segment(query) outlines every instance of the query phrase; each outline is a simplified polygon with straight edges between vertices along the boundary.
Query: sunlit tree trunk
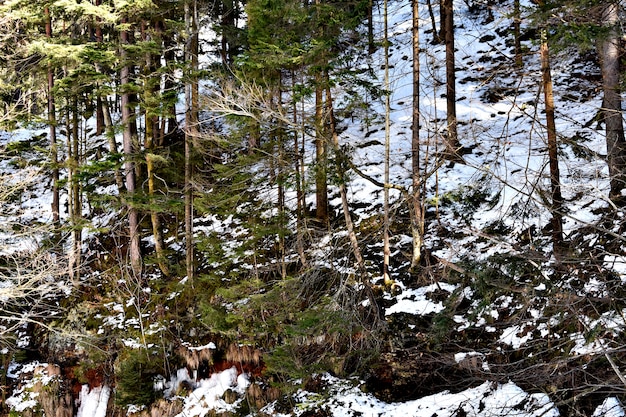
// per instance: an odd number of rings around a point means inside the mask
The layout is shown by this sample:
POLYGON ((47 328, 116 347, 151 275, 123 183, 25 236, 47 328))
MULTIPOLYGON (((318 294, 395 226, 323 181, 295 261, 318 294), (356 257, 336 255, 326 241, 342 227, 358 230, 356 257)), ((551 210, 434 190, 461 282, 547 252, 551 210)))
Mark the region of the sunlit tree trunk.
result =
POLYGON ((549 53, 549 48, 547 38, 547 30, 542 28, 540 52, 541 58, 542 84, 544 93, 548 142, 549 164, 551 192, 551 212, 552 236, 554 256, 558 263, 561 263, 564 250, 562 224, 562 214, 563 202, 560 185, 560 176, 558 162, 558 147, 555 122, 555 113, 553 91, 549 53))
POLYGON ((418 0, 412 0, 412 19, 413 23, 412 34, 413 76, 413 88, 412 95, 413 99, 412 118, 412 137, 411 141, 412 157, 412 187, 411 202, 409 200, 411 228, 413 243, 413 251, 411 261, 411 268, 414 269, 420 265, 424 226, 421 191, 422 186, 421 182, 420 165, 420 140, 419 136, 420 118, 419 93, 420 81, 420 66, 419 55, 420 51, 419 42, 419 4, 418 0))

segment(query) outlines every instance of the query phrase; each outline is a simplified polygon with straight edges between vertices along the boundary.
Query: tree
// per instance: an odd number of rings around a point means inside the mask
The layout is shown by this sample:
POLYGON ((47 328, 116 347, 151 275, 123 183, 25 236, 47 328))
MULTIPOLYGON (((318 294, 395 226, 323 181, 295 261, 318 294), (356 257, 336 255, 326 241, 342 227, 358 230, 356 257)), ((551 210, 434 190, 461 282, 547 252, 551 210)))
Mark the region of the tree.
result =
POLYGON ((445 148, 446 157, 454 159, 459 158, 459 153, 461 146, 458 138, 456 108, 456 76, 454 30, 454 15, 453 0, 442 0, 442 9, 443 15, 442 28, 444 35, 446 55, 446 91, 447 113, 447 138, 445 148))
POLYGON ((546 28, 541 28, 541 42, 540 49, 542 80, 542 86, 544 93, 549 160, 549 164, 551 195, 550 209, 552 216, 551 222, 552 230, 553 252, 558 264, 562 261, 563 254, 565 249, 563 239, 563 198, 561 193, 557 136, 556 132, 555 115, 553 88, 551 76, 550 55, 546 28))
POLYGON ((420 264, 424 230, 423 206, 421 193, 422 183, 420 169, 420 108, 419 104, 420 94, 420 68, 419 23, 419 4, 418 0, 412 0, 412 56, 413 60, 412 75, 413 79, 412 90, 412 104, 411 147, 412 169, 411 175, 412 179, 412 189, 411 198, 408 202, 411 222, 411 230, 413 241, 413 251, 411 259, 411 268, 414 269, 420 264))
MULTIPOLYGON (((128 215, 127 213, 129 236, 129 256, 131 271, 135 276, 141 276, 142 268, 142 259, 140 245, 139 212, 133 201, 134 195, 137 191, 136 185, 135 160, 136 155, 135 144, 137 140, 136 133, 133 128, 133 115, 131 95, 132 88, 131 79, 131 60, 127 49, 130 45, 130 35, 127 28, 123 28, 120 32, 120 38, 121 42, 120 49, 121 70, 120 68, 121 107, 123 130, 123 149, 125 161, 124 164, 127 207, 128 215)), ((123 26, 128 24, 128 20, 124 17, 121 22, 123 26)))
POLYGON ((185 1, 185 21, 187 30, 189 34, 185 50, 185 59, 188 64, 185 85, 185 157, 185 188, 184 192, 185 200, 185 228, 186 262, 187 278, 193 279, 195 271, 194 261, 193 224, 193 177, 192 156, 193 142, 198 136, 198 83, 197 79, 199 44, 197 21, 198 17, 197 0, 185 1))
POLYGON ((622 206, 626 198, 622 191, 626 188, 626 142, 623 123, 621 102, 622 100, 620 88, 620 58, 621 54, 620 41, 620 31, 619 6, 622 2, 612 1, 601 2, 600 20, 605 28, 605 32, 598 43, 598 51, 601 63, 604 98, 602 112, 605 123, 607 151, 607 161, 610 178, 610 192, 609 197, 616 203, 622 206))

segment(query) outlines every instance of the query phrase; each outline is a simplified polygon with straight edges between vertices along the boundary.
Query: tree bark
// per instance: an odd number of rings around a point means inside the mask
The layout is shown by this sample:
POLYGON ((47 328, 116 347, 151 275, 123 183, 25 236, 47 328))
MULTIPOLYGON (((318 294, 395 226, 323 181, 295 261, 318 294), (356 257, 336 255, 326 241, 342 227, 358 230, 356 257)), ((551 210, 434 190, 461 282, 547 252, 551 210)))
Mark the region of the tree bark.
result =
MULTIPOLYGON (((360 248, 354 227, 348 202, 346 186, 343 180, 345 173, 345 167, 341 166, 340 158, 335 158, 337 161, 337 175, 340 176, 339 185, 339 189, 346 227, 353 251, 359 275, 363 281, 366 277, 366 272, 364 260, 360 248)), ((332 97, 329 83, 326 83, 326 103, 329 120, 329 127, 333 145, 336 153, 340 152, 339 141, 334 114, 332 97)))
POLYGON ((328 224, 329 219, 328 214, 328 197, 327 174, 326 165, 327 167, 327 146, 325 134, 323 111, 323 90, 321 76, 317 76, 315 95, 315 137, 316 159, 316 219, 324 225, 328 224))
POLYGON ((190 0, 185 3, 185 20, 190 36, 187 42, 185 53, 189 67, 185 87, 186 110, 185 115, 185 198, 185 231, 186 253, 186 270, 188 279, 192 281, 195 274, 193 225, 193 172, 192 157, 193 141, 198 135, 198 111, 199 105, 197 73, 198 67, 198 49, 197 4, 196 0, 190 0))
POLYGON ((389 74, 389 51, 388 28, 388 0, 384 0, 383 5, 383 12, 384 60, 384 84, 386 92, 385 97, 385 144, 384 167, 383 209, 383 281, 386 286, 390 286, 392 282, 390 275, 390 247, 389 226, 390 220, 389 209, 389 189, 388 185, 390 181, 390 142, 391 136, 390 127, 391 107, 390 102, 391 96, 389 74))
POLYGON ((420 51, 419 42, 419 4, 418 0, 412 0, 412 19, 413 23, 412 34, 413 74, 413 84, 412 99, 413 103, 412 114, 412 137, 411 141, 412 157, 412 193, 408 202, 410 209, 410 216, 413 245, 413 251, 411 259, 411 268, 414 269, 420 265, 423 240, 424 223, 423 216, 421 190, 422 186, 421 182, 420 165, 420 140, 419 136, 420 120, 419 92, 420 82, 420 66, 419 55, 420 51))
POLYGON ((548 144, 549 162, 551 193, 551 205, 550 209, 552 216, 551 222, 552 230, 553 252, 558 265, 561 263, 565 250, 563 239, 562 222, 562 216, 563 200, 560 185, 560 176, 558 162, 558 146, 556 133, 553 88, 551 77, 551 70, 549 54, 549 47, 547 39, 547 30, 542 28, 540 49, 541 61, 542 85, 544 93, 546 117, 548 144))
MULTIPOLYGON (((133 135, 132 122, 133 112, 131 108, 131 95, 129 92, 131 70, 128 56, 125 46, 129 44, 129 33, 123 30, 120 35, 121 39, 120 55, 122 62, 122 66, 120 72, 121 92, 121 107, 123 130, 123 147, 125 162, 124 166, 127 197, 128 220, 129 232, 129 255, 131 270, 135 277, 140 277, 142 270, 142 260, 140 246, 139 215, 136 208, 131 200, 136 192, 136 176, 134 159, 136 155, 133 135)), ((122 19, 122 23, 126 23, 126 19, 122 19)))
MULTIPOLYGON (((56 130, 56 109, 54 95, 54 72, 52 66, 49 64, 47 74, 48 92, 48 121, 50 149, 51 176, 52 186, 52 200, 51 205, 52 219, 55 230, 55 244, 60 240, 60 205, 59 188, 58 186, 59 180, 58 152, 56 130)), ((49 9, 47 6, 44 11, 45 17, 45 29, 47 38, 52 38, 52 23, 49 9)))
POLYGON ((607 157, 610 179, 610 199, 620 206, 624 204, 625 196, 621 195, 626 185, 626 143, 622 118, 620 79, 620 39, 618 30, 619 16, 618 4, 614 2, 607 2, 603 7, 601 21, 610 28, 609 33, 599 42, 599 53, 602 71, 604 98, 604 107, 602 112, 604 117, 606 133, 607 157))
POLYGON ((445 148, 446 156, 453 159, 457 158, 461 147, 459 142, 457 128, 456 103, 456 98, 455 53, 453 7, 453 0, 442 0, 444 12, 445 26, 446 72, 446 88, 447 110, 447 140, 445 148))

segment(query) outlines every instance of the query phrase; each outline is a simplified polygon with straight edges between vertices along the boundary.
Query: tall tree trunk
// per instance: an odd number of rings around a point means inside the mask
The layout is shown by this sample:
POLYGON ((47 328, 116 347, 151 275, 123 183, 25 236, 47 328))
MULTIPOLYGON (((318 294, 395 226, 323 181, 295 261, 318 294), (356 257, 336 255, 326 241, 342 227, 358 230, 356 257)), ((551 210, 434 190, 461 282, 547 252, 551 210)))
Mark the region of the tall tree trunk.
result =
POLYGON ((544 92, 545 105, 548 142, 549 164, 551 191, 551 205, 550 209, 552 216, 552 236, 554 256, 558 264, 560 264, 565 250, 563 242, 562 221, 562 214, 563 202, 560 185, 560 176, 558 162, 558 148, 555 121, 555 113, 553 91, 549 53, 549 48, 547 40, 547 30, 542 28, 540 53, 541 57, 542 85, 544 92))
POLYGON ((456 100, 455 52, 453 8, 453 0, 442 0, 444 13, 445 25, 446 72, 446 89, 447 111, 447 140, 445 150, 446 156, 453 159, 457 159, 461 147, 459 142, 457 129, 456 100))
POLYGON ((71 199, 73 202, 71 216, 73 241, 72 260, 73 268, 71 269, 74 282, 78 282, 80 278, 82 235, 81 217, 82 219, 82 207, 80 185, 76 173, 80 164, 80 140, 79 125, 78 102, 77 97, 73 97, 72 101, 71 118, 71 150, 69 154, 70 162, 71 178, 69 182, 71 199))
POLYGON ((190 0, 185 3, 185 20, 189 35, 185 52, 188 69, 185 91, 186 108, 185 117, 185 228, 186 254, 186 270, 188 279, 193 280, 195 273, 194 248, 193 225, 193 173, 192 156, 193 142, 198 135, 198 111, 199 105, 197 73, 198 67, 198 49, 197 4, 196 0, 190 0))
MULTIPOLYGON (((339 161, 342 158, 336 158, 337 162, 337 174, 340 178, 339 183, 339 189, 346 227, 357 266, 358 272, 363 281, 366 277, 366 273, 365 264, 357 237, 354 228, 354 224, 351 217, 351 213, 347 196, 347 192, 346 185, 343 180, 345 176, 345 169, 339 161)), ((331 91, 328 81, 326 84, 326 103, 329 122, 329 128, 333 146, 336 152, 340 152, 339 139, 335 121, 331 91)))
MULTIPOLYGON (((145 112, 145 137, 144 141, 148 192, 149 197, 153 206, 157 205, 157 200, 156 196, 157 190, 155 178, 156 176, 157 144, 161 141, 160 137, 159 118, 154 109, 146 107, 145 112)), ((157 263, 164 276, 169 276, 169 269, 165 255, 165 247, 160 217, 158 208, 153 207, 150 211, 150 216, 154 241, 157 263)), ((146 80, 144 94, 146 103, 152 103, 159 92, 160 78, 157 72, 156 64, 160 61, 160 56, 154 56, 150 53, 146 53, 145 71, 144 76, 146 80)), ((155 34, 158 29, 158 23, 155 26, 155 34)))
POLYGON ((521 43, 521 19, 520 0, 514 0, 513 25, 514 44, 515 58, 515 64, 517 68, 521 68, 523 65, 523 61, 521 43))
MULTIPOLYGON (((432 4, 432 0, 426 0, 430 19, 431 20, 431 24, 433 36, 432 44, 440 44, 444 43, 443 41, 443 37, 440 36, 440 33, 437 28, 436 21, 434 13, 432 4)), ((443 21, 443 16, 440 16, 440 21, 443 21)), ((439 0, 441 8, 441 2, 444 0, 439 0)))
MULTIPOLYGON (((52 191, 52 200, 51 204, 52 218, 55 230, 55 245, 60 239, 60 216, 59 179, 59 169, 57 140, 56 129, 56 109, 54 95, 54 71, 51 65, 48 65, 47 76, 48 89, 47 93, 49 138, 50 146, 51 181, 52 191)), ((49 9, 47 6, 44 11, 45 17, 45 23, 46 37, 52 38, 52 23, 49 9)))
POLYGON ((412 19, 413 23, 412 32, 413 74, 413 88, 412 95, 413 99, 412 120, 412 138, 411 142, 412 156, 412 188, 411 201, 408 202, 410 209, 410 216, 413 245, 413 251, 411 259, 411 268, 414 269, 419 266, 421 259, 421 253, 423 241, 424 221, 423 216, 421 190, 422 186, 421 182, 420 165, 420 140, 419 136, 420 126, 420 117, 419 94, 420 80, 419 14, 419 4, 418 0, 412 0, 412 19))
POLYGON ((599 53, 602 70, 602 74, 604 97, 604 105, 603 112, 606 130, 607 157, 610 179, 610 192, 609 197, 618 205, 623 205, 626 199, 622 193, 626 185, 626 143, 622 118, 620 79, 620 38, 618 30, 619 18, 618 2, 608 1, 603 5, 601 21, 610 28, 609 33, 599 42, 599 53))
POLYGON ((389 51, 388 28, 388 0, 384 0, 383 7, 384 67, 385 102, 385 140, 384 171, 383 206, 383 281, 386 286, 391 285, 392 281, 390 275, 390 251, 389 225, 390 221, 389 217, 389 194, 390 172, 390 146, 391 134, 390 130, 391 124, 391 108, 390 103, 391 97, 391 92, 389 76, 389 51))
POLYGON ((329 222, 328 209, 327 160, 327 144, 325 132, 325 126, 323 113, 323 96, 322 77, 317 75, 315 94, 315 137, 316 159, 316 219, 325 225, 329 222))
MULTIPOLYGON (((124 30, 120 33, 121 39, 120 55, 122 62, 122 66, 120 72, 121 92, 121 107, 123 130, 123 147, 125 162, 124 166, 127 197, 128 220, 129 232, 129 254, 131 270, 135 277, 140 277, 142 270, 142 261, 140 245, 139 214, 132 200, 136 191, 136 176, 134 159, 136 155, 133 134, 133 112, 131 108, 131 95, 129 91, 131 81, 130 77, 131 71, 129 59, 125 46, 129 44, 129 32, 124 30)), ((122 23, 127 23, 126 19, 122 19, 122 23)))
MULTIPOLYGON (((308 264, 304 248, 303 237, 303 232, 305 221, 305 209, 306 209, 304 173, 304 162, 303 158, 304 152, 301 152, 301 145, 299 139, 299 132, 294 130, 294 152, 296 156, 294 159, 295 168, 296 190, 297 203, 296 218, 296 248, 302 265, 305 269, 308 264)), ((292 104, 292 121, 294 126, 298 126, 298 111, 297 102, 294 100, 292 104)), ((296 87, 295 71, 292 71, 292 89, 296 87)), ((304 134, 304 126, 302 126, 302 134, 304 134)), ((302 124, 304 124, 304 117, 302 117, 302 124)), ((303 136, 303 142, 305 140, 303 136)))

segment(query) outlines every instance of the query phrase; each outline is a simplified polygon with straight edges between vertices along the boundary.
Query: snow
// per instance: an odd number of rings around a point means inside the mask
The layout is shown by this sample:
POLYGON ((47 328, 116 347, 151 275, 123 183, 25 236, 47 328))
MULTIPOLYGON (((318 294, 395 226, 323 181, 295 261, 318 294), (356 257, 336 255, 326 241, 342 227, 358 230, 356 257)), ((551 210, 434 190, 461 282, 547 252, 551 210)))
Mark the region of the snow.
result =
MULTIPOLYGON (((250 383, 248 377, 244 374, 238 374, 237 369, 234 367, 212 374, 210 378, 201 380, 196 384, 192 392, 185 399, 183 411, 176 417, 192 417, 197 416, 201 417, 207 414, 207 410, 226 411, 231 411, 235 409, 236 404, 228 404, 222 398, 225 392, 229 389, 243 396, 250 383)), ((190 379, 180 370, 176 377, 176 381, 190 379)))
POLYGON ((79 405, 76 417, 106 417, 107 407, 109 399, 112 390, 106 385, 90 389, 88 385, 83 385, 79 397, 79 405))
POLYGON ((444 308, 442 301, 434 302, 428 299, 428 294, 438 290, 446 291, 452 293, 457 287, 453 285, 445 283, 438 283, 416 289, 409 289, 402 292, 397 298, 398 302, 386 310, 385 314, 388 316, 397 313, 408 313, 418 315, 424 315, 441 312, 444 308))

